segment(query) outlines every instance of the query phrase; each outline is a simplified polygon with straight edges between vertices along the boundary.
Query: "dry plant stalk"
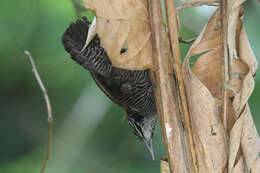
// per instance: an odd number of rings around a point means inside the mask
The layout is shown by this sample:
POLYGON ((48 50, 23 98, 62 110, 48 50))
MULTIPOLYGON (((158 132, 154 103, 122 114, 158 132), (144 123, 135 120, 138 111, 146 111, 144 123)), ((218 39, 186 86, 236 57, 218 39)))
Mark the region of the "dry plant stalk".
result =
POLYGON ((189 159, 190 163, 189 167, 191 168, 193 173, 197 173, 198 172, 196 155, 194 147, 194 142, 192 134, 191 126, 190 117, 188 110, 188 109, 185 90, 184 83, 182 68, 182 63, 179 44, 178 39, 179 32, 178 21, 178 14, 175 8, 175 5, 173 0, 166 0, 166 10, 167 18, 168 32, 168 36, 170 40, 171 48, 171 52, 173 56, 172 63, 174 67, 173 72, 174 70, 175 79, 176 77, 175 83, 178 95, 177 96, 177 100, 179 103, 179 108, 180 114, 178 115, 183 118, 185 130, 187 135, 188 146, 185 146, 188 148, 189 152, 189 159))
POLYGON ((219 6, 219 0, 215 1, 209 0, 200 1, 196 1, 192 0, 193 1, 188 1, 185 3, 177 7, 176 10, 180 11, 181 10, 186 8, 190 8, 197 7, 205 5, 210 6, 219 6))
MULTIPOLYGON (((178 99, 178 90, 173 76, 174 66, 169 42, 163 21, 160 0, 150 0, 149 5, 151 21, 152 40, 153 46, 153 55, 154 65, 155 71, 151 70, 154 74, 154 82, 156 86, 155 93, 156 101, 162 130, 170 167, 171 172, 181 172, 183 173, 190 172, 190 169, 185 141, 185 136, 184 131, 181 120, 179 104, 178 99)), ((178 44, 174 49, 179 52, 178 44)), ((177 43, 178 41, 178 34, 176 34, 177 43)), ((173 55, 176 56, 177 52, 173 55)))
POLYGON ((44 173, 46 169, 46 167, 48 163, 51 152, 52 137, 53 133, 53 119, 51 106, 48 94, 47 95, 47 91, 40 77, 37 69, 34 62, 33 58, 30 53, 29 51, 24 51, 24 52, 28 57, 31 63, 32 67, 32 72, 33 72, 36 79, 41 89, 44 96, 45 101, 47 109, 48 116, 47 121, 48 119, 48 142, 46 156, 44 161, 42 165, 41 172, 42 173, 44 173))

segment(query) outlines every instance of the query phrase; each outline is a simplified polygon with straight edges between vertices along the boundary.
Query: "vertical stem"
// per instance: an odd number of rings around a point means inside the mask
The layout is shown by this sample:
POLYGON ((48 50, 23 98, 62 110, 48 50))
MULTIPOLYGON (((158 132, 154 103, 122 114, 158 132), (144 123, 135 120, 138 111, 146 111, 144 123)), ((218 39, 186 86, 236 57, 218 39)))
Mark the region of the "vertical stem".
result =
POLYGON ((222 0, 221 3, 221 14, 222 18, 221 22, 222 28, 222 34, 223 56, 222 55, 223 59, 223 94, 222 117, 224 127, 227 132, 227 88, 229 80, 229 59, 228 55, 227 38, 227 27, 226 4, 226 0, 222 0))
POLYGON ((187 155, 187 151, 185 147, 185 137, 184 130, 182 125, 178 102, 177 99, 178 95, 175 84, 174 80, 173 71, 173 63, 169 43, 163 22, 160 0, 148 0, 149 8, 149 12, 151 19, 152 42, 153 44, 153 55, 154 67, 155 71, 151 71, 153 76, 153 80, 156 86, 155 90, 155 94, 159 117, 161 124, 163 135, 164 142, 170 166, 171 173, 188 173, 189 169, 187 155))
POLYGON ((167 18, 168 30, 168 34, 170 39, 171 51, 173 58, 174 71, 174 75, 176 76, 176 88, 179 94, 178 97, 179 105, 180 105, 179 109, 184 121, 184 125, 187 135, 188 143, 188 147, 187 145, 190 154, 189 154, 192 171, 192 172, 196 173, 198 172, 197 163, 196 153, 194 147, 194 142, 192 134, 190 117, 189 115, 186 97, 182 69, 182 64, 178 35, 178 23, 177 19, 178 15, 175 8, 174 0, 165 0, 166 2, 166 10, 167 18))
POLYGON ((30 61, 32 66, 32 70, 39 85, 42 91, 46 104, 48 116, 47 121, 48 119, 48 140, 46 156, 44 161, 42 165, 42 167, 40 173, 44 173, 46 169, 51 153, 52 140, 53 132, 53 121, 52 110, 49 97, 46 89, 40 77, 37 69, 34 62, 33 58, 30 53, 29 51, 24 51, 24 52, 28 57, 30 61))

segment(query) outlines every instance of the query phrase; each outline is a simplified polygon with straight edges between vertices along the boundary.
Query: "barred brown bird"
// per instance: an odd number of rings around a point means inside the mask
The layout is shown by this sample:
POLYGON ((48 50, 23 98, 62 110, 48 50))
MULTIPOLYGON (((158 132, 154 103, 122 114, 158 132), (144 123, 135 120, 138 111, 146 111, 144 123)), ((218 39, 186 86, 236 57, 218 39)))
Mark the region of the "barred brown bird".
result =
MULTIPOLYGON (((150 79, 149 70, 129 70, 113 67, 106 52, 100 45, 100 40, 97 34, 85 49, 82 50, 87 37, 89 28, 91 24, 84 16, 82 20, 78 20, 74 23, 71 23, 69 27, 63 35, 62 40, 65 49, 77 63, 81 65, 90 72, 96 83, 111 100, 120 106, 125 109, 128 119, 129 124, 133 129, 135 135, 145 143, 151 154, 154 161, 154 155, 152 145, 152 139, 156 123, 157 115, 156 117, 157 112, 155 102, 153 91, 153 85, 150 79)), ((122 49, 121 54, 128 50, 122 49)))

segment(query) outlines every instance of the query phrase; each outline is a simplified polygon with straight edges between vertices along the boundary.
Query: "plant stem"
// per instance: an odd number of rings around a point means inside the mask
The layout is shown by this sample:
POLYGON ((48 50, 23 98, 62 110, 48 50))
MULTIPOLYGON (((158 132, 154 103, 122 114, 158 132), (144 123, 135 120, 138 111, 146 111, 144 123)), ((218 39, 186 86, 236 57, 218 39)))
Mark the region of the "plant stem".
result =
POLYGON ((28 57, 30 61, 32 66, 32 70, 39 85, 41 89, 45 99, 47 110, 48 116, 47 121, 48 119, 48 142, 46 155, 43 165, 42 163, 41 173, 44 173, 51 153, 52 136, 53 132, 53 119, 51 106, 48 94, 47 95, 47 91, 40 77, 37 69, 34 62, 33 58, 30 53, 29 51, 24 51, 24 52, 28 57))
POLYGON ((176 87, 178 95, 177 101, 179 102, 179 106, 180 114, 182 117, 184 121, 184 126, 187 134, 188 144, 187 148, 188 146, 190 160, 192 171, 194 173, 198 173, 196 154, 194 147, 194 143, 192 133, 191 124, 186 97, 184 83, 182 68, 182 62, 179 44, 178 32, 178 23, 177 18, 178 18, 174 2, 173 0, 166 0, 165 7, 166 5, 167 22, 168 28, 168 36, 170 40, 171 50, 172 55, 173 59, 173 66, 174 74, 176 77, 176 87))
POLYGON ((186 173, 190 172, 189 169, 187 155, 187 151, 185 147, 185 135, 180 115, 179 104, 177 100, 178 96, 177 90, 175 84, 173 72, 174 63, 172 57, 169 42, 163 22, 160 0, 148 0, 149 8, 149 12, 151 20, 152 41, 153 45, 153 57, 154 67, 155 71, 151 70, 152 75, 154 79, 152 79, 156 86, 155 90, 155 94, 158 112, 159 117, 163 134, 163 138, 169 162, 171 173, 186 173))

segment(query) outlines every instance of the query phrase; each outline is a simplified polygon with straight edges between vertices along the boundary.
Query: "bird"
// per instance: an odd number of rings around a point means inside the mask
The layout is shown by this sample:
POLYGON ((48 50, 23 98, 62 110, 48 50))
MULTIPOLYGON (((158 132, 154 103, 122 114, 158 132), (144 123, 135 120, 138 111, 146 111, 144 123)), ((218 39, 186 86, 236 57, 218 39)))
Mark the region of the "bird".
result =
MULTIPOLYGON (((154 150, 153 152, 152 140, 154 133, 157 120, 157 112, 154 94, 153 90, 155 85, 151 81, 149 69, 143 70, 131 70, 120 68, 113 66, 105 49, 101 45, 100 37, 96 34, 89 44, 85 46, 86 41, 91 23, 86 17, 83 17, 71 23, 62 36, 62 41, 64 48, 70 55, 73 60, 90 72, 91 75, 97 85, 105 94, 111 100, 125 110, 129 124, 137 138, 144 142, 150 153, 154 161, 154 150)), ((121 54, 126 52, 128 50, 124 47, 120 52, 121 54)))

